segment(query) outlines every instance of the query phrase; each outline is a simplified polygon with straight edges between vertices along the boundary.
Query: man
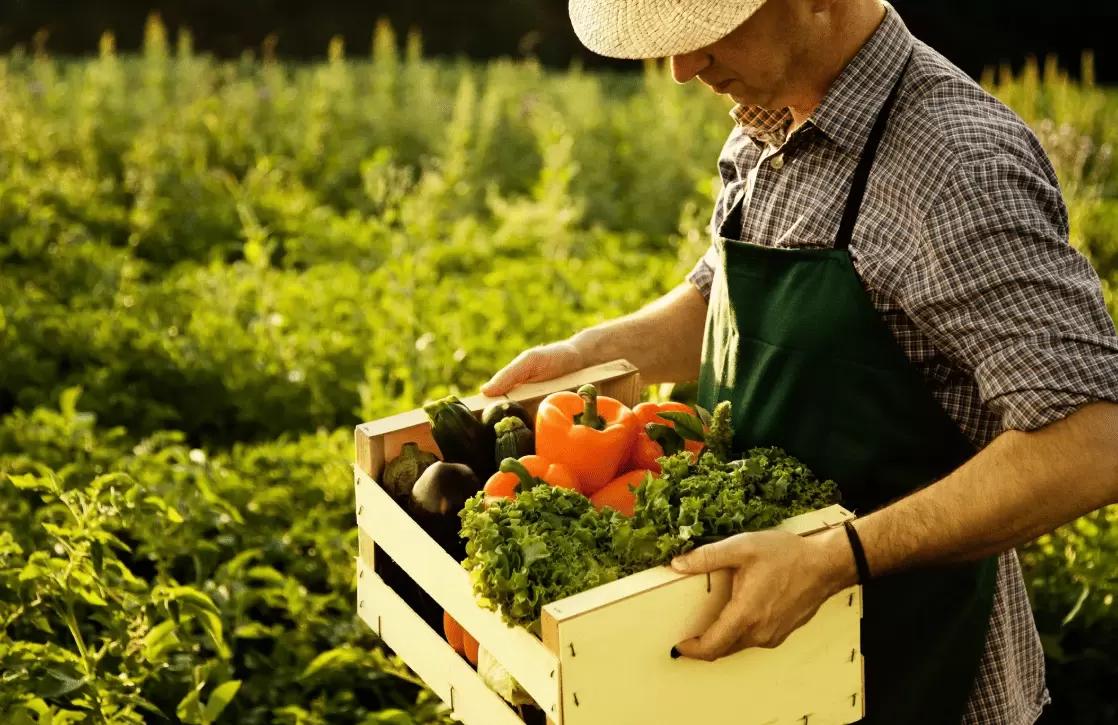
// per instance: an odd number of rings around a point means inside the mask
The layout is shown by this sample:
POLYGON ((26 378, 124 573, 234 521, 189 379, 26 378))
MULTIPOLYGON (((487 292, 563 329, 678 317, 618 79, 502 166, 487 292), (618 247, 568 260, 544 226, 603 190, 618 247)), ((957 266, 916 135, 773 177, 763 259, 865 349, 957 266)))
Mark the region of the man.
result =
POLYGON ((520 354, 481 388, 488 395, 613 358, 629 358, 648 382, 699 380, 699 401, 707 407, 725 398, 734 404, 735 446, 780 445, 841 486, 845 502, 859 514, 852 529, 803 538, 773 531, 744 534, 697 549, 672 564, 685 572, 735 568, 733 598, 704 635, 677 645, 683 656, 713 659, 750 646, 776 646, 835 592, 860 581, 865 584, 866 723, 1032 723, 1047 701, 1043 658, 1013 547, 1118 498, 1118 341, 1094 271, 1067 243, 1067 216, 1053 169, 1035 137, 1018 118, 932 49, 912 37, 892 6, 869 0, 570 0, 571 17, 580 39, 596 53, 629 58, 669 56, 678 83, 695 78, 734 100, 734 125, 718 162, 724 184, 712 216, 712 246, 685 282, 638 312, 520 354))

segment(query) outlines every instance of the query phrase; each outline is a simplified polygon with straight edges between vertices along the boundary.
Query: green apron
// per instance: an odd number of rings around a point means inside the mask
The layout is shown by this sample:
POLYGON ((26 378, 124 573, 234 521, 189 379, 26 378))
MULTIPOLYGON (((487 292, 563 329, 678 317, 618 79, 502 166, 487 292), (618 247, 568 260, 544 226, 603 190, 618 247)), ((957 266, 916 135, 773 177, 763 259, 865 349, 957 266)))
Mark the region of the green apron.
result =
MULTIPOLYGON (((852 264, 848 248, 871 167, 897 91, 898 79, 872 130, 856 170, 834 249, 780 249, 725 238, 741 229, 741 200, 732 208, 715 242, 722 263, 715 270, 706 324, 697 402, 711 410, 721 400, 732 401, 735 452, 758 446, 777 445, 806 463, 817 475, 837 481, 847 508, 866 513, 948 474, 973 455, 976 450, 933 397, 872 304, 852 264)), ((976 677, 992 605, 996 556, 975 563, 918 570, 878 578, 865 585, 862 637, 866 685, 866 723, 889 725, 959 724, 976 677)))

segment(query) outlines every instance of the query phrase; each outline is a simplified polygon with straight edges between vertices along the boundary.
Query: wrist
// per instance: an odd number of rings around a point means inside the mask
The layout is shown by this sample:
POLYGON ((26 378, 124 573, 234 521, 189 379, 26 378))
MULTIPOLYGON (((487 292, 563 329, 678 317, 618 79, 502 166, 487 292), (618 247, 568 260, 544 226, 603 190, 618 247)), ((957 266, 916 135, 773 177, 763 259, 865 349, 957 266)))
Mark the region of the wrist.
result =
POLYGON ((828 597, 852 586, 858 584, 858 573, 855 558, 846 533, 842 526, 830 528, 808 538, 816 541, 820 550, 818 559, 821 566, 821 578, 828 597))
POLYGON ((594 328, 586 328, 566 339, 565 341, 577 354, 579 358, 580 367, 588 367, 602 362, 598 357, 596 351, 600 350, 600 346, 596 343, 596 332, 594 328))

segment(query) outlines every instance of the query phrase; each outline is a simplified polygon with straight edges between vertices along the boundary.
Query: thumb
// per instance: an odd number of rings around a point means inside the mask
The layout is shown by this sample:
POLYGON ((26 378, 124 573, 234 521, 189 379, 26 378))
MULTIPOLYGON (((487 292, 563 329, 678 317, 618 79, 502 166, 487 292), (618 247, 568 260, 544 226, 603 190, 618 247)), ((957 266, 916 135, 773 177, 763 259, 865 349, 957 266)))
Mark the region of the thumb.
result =
POLYGON ((701 546, 685 554, 679 555, 672 559, 671 566, 675 571, 683 573, 702 573, 735 566, 731 539, 724 540, 701 546))

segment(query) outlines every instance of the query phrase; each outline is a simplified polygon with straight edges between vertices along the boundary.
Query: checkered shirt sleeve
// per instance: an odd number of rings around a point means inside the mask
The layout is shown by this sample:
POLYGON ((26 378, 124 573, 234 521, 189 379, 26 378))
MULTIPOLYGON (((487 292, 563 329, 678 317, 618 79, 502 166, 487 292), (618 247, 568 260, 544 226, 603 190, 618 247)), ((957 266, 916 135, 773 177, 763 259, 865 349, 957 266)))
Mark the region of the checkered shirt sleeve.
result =
POLYGON ((1064 417, 1091 399, 1118 401, 1118 337, 1102 298, 1100 282, 1087 260, 1067 243, 1067 215, 1058 187, 1011 155, 993 155, 964 162, 949 176, 916 241, 914 252, 898 286, 898 304, 935 346, 973 376, 984 404, 1000 418, 1004 429, 1032 430, 1064 417))

